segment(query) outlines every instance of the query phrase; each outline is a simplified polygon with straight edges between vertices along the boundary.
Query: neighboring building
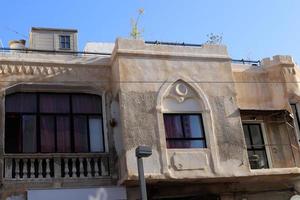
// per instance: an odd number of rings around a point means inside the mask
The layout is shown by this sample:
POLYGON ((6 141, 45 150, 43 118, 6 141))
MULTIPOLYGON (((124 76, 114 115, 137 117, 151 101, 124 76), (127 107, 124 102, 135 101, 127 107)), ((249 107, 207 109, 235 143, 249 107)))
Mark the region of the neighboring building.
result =
POLYGON ((31 29, 30 38, 30 44, 29 48, 32 49, 46 50, 63 51, 77 51, 77 30, 71 29, 66 29, 46 28, 34 27, 31 29))
POLYGON ((29 200, 44 199, 139 199, 138 177, 135 148, 140 145, 148 145, 152 147, 153 155, 144 159, 144 165, 149 199, 159 199, 252 200, 256 199, 273 200, 285 200, 300 192, 299 183, 300 173, 299 136, 300 91, 299 87, 300 71, 290 56, 275 56, 271 59, 267 58, 259 62, 234 62, 229 56, 225 46, 217 45, 188 46, 146 42, 141 40, 117 39, 115 44, 99 43, 88 44, 85 50, 93 53, 72 52, 68 54, 53 47, 54 42, 48 42, 49 48, 37 42, 41 41, 40 30, 46 35, 61 33, 65 34, 66 30, 33 28, 31 35, 31 47, 22 51, 0 52, 1 95, 0 110, 2 117, 0 121, 0 168, 3 172, 1 179, 1 199, 25 199, 29 200), (51 51, 31 51, 30 49, 47 49, 51 51))

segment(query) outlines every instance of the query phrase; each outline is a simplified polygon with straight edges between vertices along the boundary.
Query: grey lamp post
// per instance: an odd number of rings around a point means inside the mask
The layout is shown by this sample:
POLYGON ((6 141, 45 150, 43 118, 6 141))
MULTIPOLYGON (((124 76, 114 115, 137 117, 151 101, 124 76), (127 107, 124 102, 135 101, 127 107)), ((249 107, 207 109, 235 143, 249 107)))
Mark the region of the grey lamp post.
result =
POLYGON ((144 174, 143 162, 142 158, 144 157, 148 157, 152 155, 152 148, 148 146, 138 146, 136 149, 136 155, 137 159, 138 171, 140 187, 140 191, 141 199, 143 200, 147 200, 147 196, 146 185, 144 174))

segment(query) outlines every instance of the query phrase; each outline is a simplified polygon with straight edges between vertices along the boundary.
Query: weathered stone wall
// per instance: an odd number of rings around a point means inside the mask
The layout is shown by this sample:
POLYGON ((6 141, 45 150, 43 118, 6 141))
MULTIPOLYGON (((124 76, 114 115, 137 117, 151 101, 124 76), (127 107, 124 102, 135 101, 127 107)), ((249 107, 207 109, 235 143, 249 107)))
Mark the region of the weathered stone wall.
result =
MULTIPOLYGON (((151 157, 144 159, 146 176, 157 179, 169 177, 178 178, 189 178, 223 176, 229 176, 240 173, 244 171, 248 171, 248 166, 239 112, 237 106, 230 62, 225 48, 218 46, 205 46, 201 48, 178 47, 174 47, 159 45, 147 45, 140 41, 117 40, 116 47, 114 51, 114 60, 117 65, 120 79, 119 96, 122 132, 124 140, 124 147, 126 151, 126 157, 120 165, 127 168, 127 174, 122 174, 123 179, 135 179, 137 172, 135 153, 135 148, 139 145, 148 145, 153 147, 153 154, 151 157), (207 135, 208 145, 208 149, 193 149, 177 150, 190 159, 195 159, 191 157, 193 152, 202 152, 208 163, 203 169, 188 170, 177 171, 172 164, 172 158, 174 155, 171 150, 166 148, 164 128, 162 117, 163 112, 158 109, 158 98, 164 97, 164 88, 167 88, 178 80, 182 80, 189 84, 202 90, 209 108, 204 115, 209 116, 205 125, 208 131, 207 135)), ((188 166, 193 169, 195 166, 188 166)))

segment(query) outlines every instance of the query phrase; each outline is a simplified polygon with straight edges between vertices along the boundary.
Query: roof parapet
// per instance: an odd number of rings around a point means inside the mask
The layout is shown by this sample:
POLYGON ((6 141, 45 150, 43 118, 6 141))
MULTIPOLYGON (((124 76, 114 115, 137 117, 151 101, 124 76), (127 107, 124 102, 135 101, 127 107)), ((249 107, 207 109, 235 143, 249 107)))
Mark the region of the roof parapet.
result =
POLYGON ((268 67, 278 65, 283 65, 287 66, 292 67, 296 64, 295 63, 292 57, 288 55, 276 55, 271 58, 269 57, 262 59, 261 63, 262 67, 268 67))

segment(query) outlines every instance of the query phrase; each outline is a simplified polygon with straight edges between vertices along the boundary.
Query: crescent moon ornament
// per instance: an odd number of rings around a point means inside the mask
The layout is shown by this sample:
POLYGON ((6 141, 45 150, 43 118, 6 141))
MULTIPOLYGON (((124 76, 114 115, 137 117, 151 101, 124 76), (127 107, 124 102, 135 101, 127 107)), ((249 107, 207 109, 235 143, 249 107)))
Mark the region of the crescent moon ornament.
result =
POLYGON ((179 96, 186 96, 188 93, 188 89, 184 84, 180 83, 178 84, 177 84, 175 88, 176 92, 179 96))

